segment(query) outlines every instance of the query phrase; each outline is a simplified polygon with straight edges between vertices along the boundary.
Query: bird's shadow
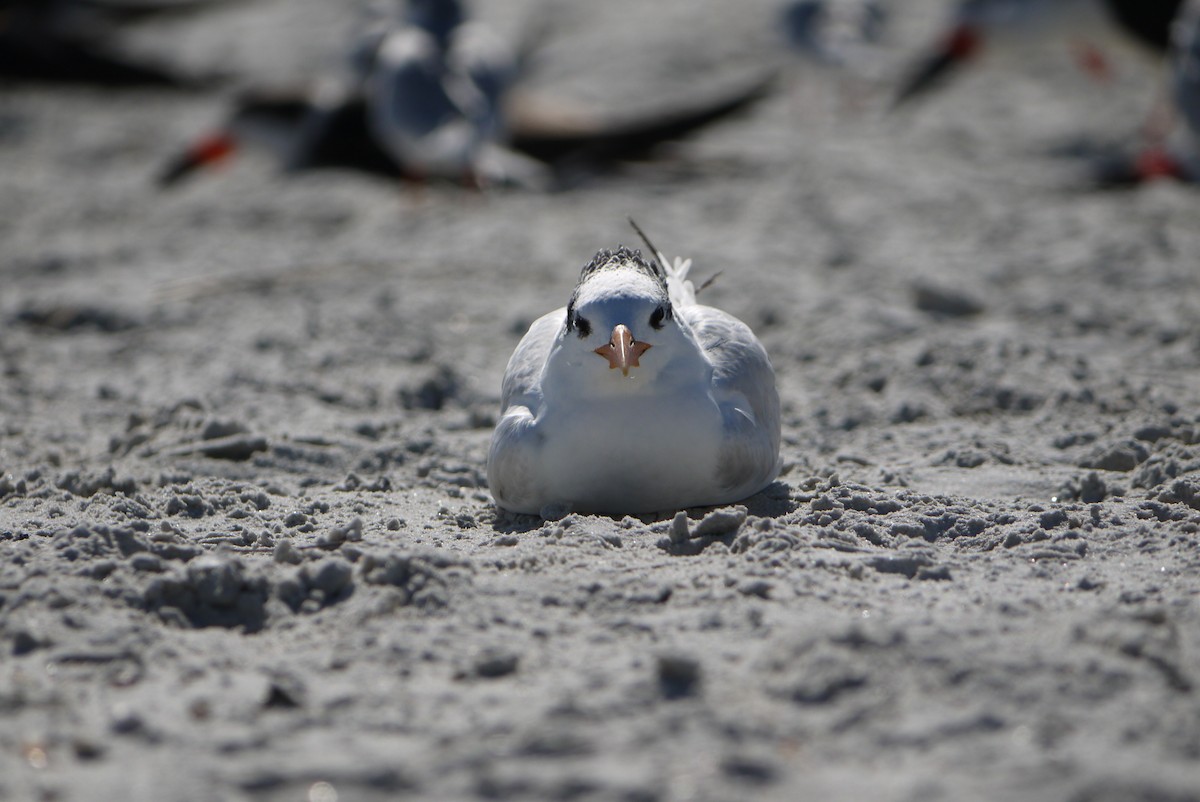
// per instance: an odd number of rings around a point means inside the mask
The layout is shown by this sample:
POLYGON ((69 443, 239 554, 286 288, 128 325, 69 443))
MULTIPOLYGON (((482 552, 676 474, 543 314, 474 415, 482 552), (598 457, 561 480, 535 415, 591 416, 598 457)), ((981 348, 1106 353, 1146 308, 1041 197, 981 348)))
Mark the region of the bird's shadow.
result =
MULTIPOLYGON (((797 508, 797 502, 791 497, 789 485, 781 481, 775 481, 759 492, 736 504, 747 508, 747 515, 762 518, 779 518, 789 514, 797 508)), ((524 534, 540 529, 553 518, 544 518, 540 515, 513 513, 494 506, 495 515, 492 521, 492 529, 498 534, 524 534)), ((679 510, 671 510, 632 516, 620 515, 602 515, 614 521, 620 521, 628 517, 636 518, 646 525, 668 522, 674 518, 679 510)), ((711 512, 731 505, 690 507, 684 510, 690 519, 699 520, 711 512)))
POLYGON ((777 519, 793 512, 798 508, 798 502, 792 497, 789 485, 782 481, 776 480, 762 490, 740 503, 747 508, 748 515, 763 518, 777 519))

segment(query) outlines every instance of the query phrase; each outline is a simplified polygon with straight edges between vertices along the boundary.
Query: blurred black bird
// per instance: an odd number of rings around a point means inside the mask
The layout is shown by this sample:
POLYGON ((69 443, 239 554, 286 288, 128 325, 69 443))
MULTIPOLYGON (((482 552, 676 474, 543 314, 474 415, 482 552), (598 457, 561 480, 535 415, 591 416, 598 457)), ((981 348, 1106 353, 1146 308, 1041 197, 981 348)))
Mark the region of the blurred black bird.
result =
POLYGON ((567 110, 523 96, 516 88, 535 43, 513 50, 477 23, 469 21, 460 0, 409 0, 393 13, 366 19, 339 74, 325 77, 314 90, 244 93, 223 128, 174 157, 159 175, 159 184, 169 187, 202 166, 226 158, 243 140, 262 141, 281 154, 285 170, 338 167, 411 178, 446 177, 478 186, 501 184, 546 189, 560 184, 571 170, 644 155, 663 141, 679 138, 752 105, 768 93, 773 76, 760 76, 727 92, 686 98, 646 114, 614 115, 567 110))
POLYGON ((1101 187, 1128 187, 1161 178, 1171 178, 1190 183, 1200 182, 1200 0, 1186 0, 1170 27, 1170 46, 1168 80, 1169 117, 1162 130, 1153 131, 1134 149, 1118 149, 1097 159, 1094 171, 1096 180, 1101 187))
MULTIPOLYGON (((1136 41, 1158 53, 1164 53, 1169 47, 1171 23, 1178 13, 1183 0, 963 0, 956 5, 949 24, 933 46, 915 64, 901 83, 895 102, 900 105, 922 95, 942 83, 981 52, 987 42, 1005 37, 1021 39, 1057 34, 1074 40, 1098 20, 1105 24, 1112 24, 1136 41)), ((1080 43, 1077 53, 1084 68, 1101 76, 1109 69, 1102 55, 1087 43, 1080 43)))
MULTIPOLYGON (((1006 36, 1013 37, 1049 36, 1072 37, 1086 32, 1091 21, 1114 26, 1152 54, 1165 60, 1166 90, 1141 127, 1135 143, 1077 143, 1070 151, 1084 158, 1087 186, 1109 188, 1132 186, 1163 177, 1190 182, 1200 181, 1200 0, 963 0, 957 7, 951 24, 939 41, 914 68, 903 83, 895 101, 901 104, 929 91, 980 52, 986 41, 1006 36)), ((1101 74, 1107 69, 1097 51, 1082 50, 1084 65, 1101 74)))
POLYGON ((889 12, 882 0, 794 0, 784 6, 781 16, 782 29, 790 46, 818 63, 831 66, 852 68, 858 63, 870 58, 873 47, 881 43, 888 25, 889 12))

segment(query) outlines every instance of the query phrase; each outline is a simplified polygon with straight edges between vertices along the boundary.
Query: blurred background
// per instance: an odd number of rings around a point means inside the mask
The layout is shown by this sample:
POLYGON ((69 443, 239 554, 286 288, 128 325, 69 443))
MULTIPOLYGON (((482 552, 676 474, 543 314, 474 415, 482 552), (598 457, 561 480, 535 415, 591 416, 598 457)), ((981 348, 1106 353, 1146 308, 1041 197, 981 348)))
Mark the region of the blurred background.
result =
POLYGON ((331 781, 362 798, 747 799, 1029 799, 1194 799, 1200 736, 1194 695, 1196 531, 1200 529, 1200 235, 1186 124, 1166 55, 1114 25, 1110 0, 786 4, 777 0, 482 0, 466 10, 493 32, 468 50, 431 0, 373 10, 327 0, 213 0, 170 14, 87 2, 0 3, 0 401, 0 539, 6 539, 0 623, 13 659, 0 660, 11 723, 0 734, 0 797, 55 799, 326 799, 331 781), (747 321, 772 357, 784 410, 781 481, 749 500, 747 526, 675 551, 666 521, 515 518, 496 511, 483 474, 506 362, 531 320, 565 303, 583 266, 598 249, 637 244, 632 216, 668 256, 690 256, 702 299, 747 321))
MULTIPOLYGON (((733 107, 628 157, 588 151, 515 180, 416 163, 391 174, 347 168, 299 169, 290 160, 306 119, 368 96, 379 27, 411 28, 414 4, 333 4, 311 0, 194 1, 188 9, 142 15, 101 2, 10 3, 4 8, 5 36, 57 38, 161 73, 162 80, 127 87, 92 79, 96 70, 57 80, 0 77, 0 315, 7 329, 9 377, 24 386, 22 407, 66 394, 110 403, 113 416, 202 393, 220 406, 252 403, 253 387, 302 388, 295 413, 327 429, 330 399, 341 399, 352 416, 392 411, 405 390, 435 365, 484 432, 506 358, 528 321, 564 302, 581 267, 597 249, 635 241, 624 220, 633 215, 669 255, 693 256, 697 280, 722 272, 706 297, 755 326, 776 361, 798 461, 815 448, 834 451, 864 422, 936 420, 954 411, 944 389, 895 381, 863 396, 851 373, 890 373, 935 341, 970 333, 984 343, 1037 330, 1051 339, 1148 324, 1176 344, 1194 326, 1183 256, 1197 251, 1191 189, 1174 178, 1104 190, 1096 165, 1148 148, 1147 125, 1170 92, 1166 57, 1120 31, 1103 2, 994 2, 995 15, 941 0, 813 3, 614 0, 606 4, 504 0, 464 8, 521 62, 503 98, 517 98, 570 133, 652 128, 672 113, 733 107), (292 122, 247 133, 233 125, 248 97, 286 97, 292 122), (976 26, 961 68, 911 90, 967 21, 976 26), (199 142, 224 158, 164 186, 164 175, 199 142), (1138 321, 1143 292, 1156 293, 1152 323, 1138 321), (212 136, 229 132, 238 146, 212 146, 212 136), (45 339, 47 332, 85 333, 85 338, 45 339)), ((511 131, 492 127, 479 138, 506 148, 511 131)), ((286 431, 294 422, 267 415, 255 427, 286 431)), ((359 135, 378 134, 359 109, 359 135)))

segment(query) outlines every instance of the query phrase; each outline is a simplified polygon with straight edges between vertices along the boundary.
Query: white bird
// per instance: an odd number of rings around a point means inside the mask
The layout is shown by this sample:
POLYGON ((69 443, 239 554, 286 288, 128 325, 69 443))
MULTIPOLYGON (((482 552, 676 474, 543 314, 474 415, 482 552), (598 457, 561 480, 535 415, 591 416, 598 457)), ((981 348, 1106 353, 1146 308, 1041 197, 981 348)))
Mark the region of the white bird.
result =
POLYGON ((657 259, 646 260, 639 251, 622 248, 601 251, 583 268, 568 305, 536 319, 511 356, 502 384, 502 416, 493 435, 488 462, 488 484, 499 507, 515 512, 536 514, 551 509, 612 514, 663 512, 694 506, 723 504, 745 499, 774 480, 780 469, 780 407, 773 370, 765 350, 748 326, 725 312, 696 302, 694 285, 686 279, 691 260, 670 263, 652 247, 657 259))
POLYGON ((1169 28, 1183 0, 960 0, 955 6, 951 21, 937 42, 912 69, 897 95, 897 102, 903 103, 928 91, 978 55, 988 43, 999 44, 1004 49, 1040 41, 1067 40, 1073 44, 1076 58, 1084 69, 1101 79, 1110 72, 1107 58, 1090 42, 1115 27, 1152 50, 1159 52, 1167 49, 1170 37, 1169 28))
POLYGON ((792 0, 783 9, 780 22, 785 36, 791 47, 819 64, 844 68, 849 67, 856 68, 875 59, 888 22, 888 10, 882 0, 792 0))
POLYGON ((1153 131, 1139 149, 1131 153, 1123 152, 1098 164, 1098 174, 1102 184, 1113 186, 1138 184, 1160 178, 1171 178, 1190 183, 1200 183, 1200 0, 1185 0, 1169 28, 1170 43, 1167 95, 1169 106, 1162 129, 1153 131))
POLYGON ((517 77, 517 56, 484 26, 467 21, 459 0, 407 0, 404 24, 392 26, 379 35, 364 86, 371 132, 390 157, 410 173, 467 179, 477 183, 511 183, 541 187, 550 181, 545 166, 504 146, 508 133, 503 114, 503 98, 517 77))
MULTIPOLYGON (((510 48, 483 23, 468 20, 462 0, 385 0, 364 5, 347 55, 317 78, 316 86, 252 88, 242 94, 221 128, 173 155, 157 175, 160 186, 172 186, 200 169, 223 161, 245 144, 258 144, 281 153, 287 172, 324 167, 350 168, 391 177, 460 179, 469 185, 514 185, 536 190, 562 186, 586 170, 649 155, 659 143, 684 137, 749 107, 770 93, 775 71, 718 92, 706 89, 657 103, 636 102, 606 110, 578 104, 566 104, 519 86, 545 33, 545 25, 533 25, 516 46, 510 48)), ((5 58, 0 46, 0 73, 5 58)))

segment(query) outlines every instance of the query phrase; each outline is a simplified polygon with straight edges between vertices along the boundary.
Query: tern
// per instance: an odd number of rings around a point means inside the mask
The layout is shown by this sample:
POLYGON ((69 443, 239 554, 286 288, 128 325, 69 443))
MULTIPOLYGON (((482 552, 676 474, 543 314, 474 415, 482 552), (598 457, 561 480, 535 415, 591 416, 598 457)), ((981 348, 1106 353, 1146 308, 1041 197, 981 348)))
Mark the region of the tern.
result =
POLYGON ((605 114, 536 102, 516 91, 525 61, 523 48, 509 48, 482 26, 469 20, 459 0, 409 0, 400 14, 372 20, 353 41, 345 70, 320 82, 316 91, 252 92, 241 98, 225 126, 174 156, 158 175, 160 185, 171 186, 203 166, 222 160, 245 140, 287 141, 282 161, 287 170, 338 167, 409 178, 449 178, 477 186, 498 184, 540 189, 560 184, 571 171, 644 155, 664 140, 679 138, 752 105, 770 91, 773 73, 723 93, 710 92, 662 104, 652 112, 605 114))
MULTIPOLYGON (((901 104, 931 89, 981 50, 985 41, 1001 38, 1028 38, 1034 36, 1078 36, 1098 24, 1105 26, 1113 25, 1156 56, 1163 57, 1167 77, 1163 89, 1142 126, 1136 147, 1105 145, 1089 147, 1086 183, 1094 187, 1127 187, 1158 178, 1173 178, 1189 182, 1200 180, 1200 0, 962 0, 945 35, 909 76, 896 98, 901 104)), ((1107 69, 1098 51, 1083 49, 1084 65, 1101 74, 1107 69)))
POLYGON ((1171 178, 1190 183, 1200 182, 1200 0, 1186 0, 1170 28, 1171 44, 1168 62, 1167 97, 1169 108, 1166 130, 1160 131, 1134 151, 1121 151, 1098 160, 1095 171, 1098 182, 1104 187, 1117 187, 1134 185, 1159 178, 1171 178))
POLYGON ((511 512, 541 514, 550 509, 615 515, 652 513, 737 502, 765 488, 780 472, 781 416, 774 371, 764 348, 748 326, 726 312, 697 303, 695 286, 687 278, 691 260, 669 262, 645 240, 652 258, 627 247, 600 250, 583 268, 567 305, 537 319, 520 341, 507 365, 502 384, 502 413, 491 442, 488 461, 488 483, 498 506, 511 512))
POLYGON ((904 103, 926 93, 980 54, 988 42, 1060 37, 1074 42, 1080 63, 1091 73, 1102 77, 1108 70, 1107 62, 1101 53, 1086 40, 1091 33, 1114 25, 1133 39, 1156 53, 1162 53, 1169 45, 1171 24, 1183 0, 962 0, 956 6, 950 23, 933 47, 911 70, 897 95, 896 103, 904 103))
POLYGON ((794 0, 783 7, 780 21, 783 31, 790 46, 816 63, 836 67, 856 67, 876 57, 875 49, 882 43, 888 23, 889 10, 881 0, 794 0))

